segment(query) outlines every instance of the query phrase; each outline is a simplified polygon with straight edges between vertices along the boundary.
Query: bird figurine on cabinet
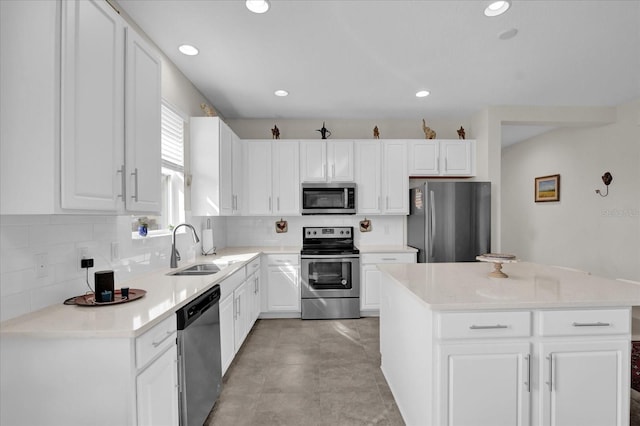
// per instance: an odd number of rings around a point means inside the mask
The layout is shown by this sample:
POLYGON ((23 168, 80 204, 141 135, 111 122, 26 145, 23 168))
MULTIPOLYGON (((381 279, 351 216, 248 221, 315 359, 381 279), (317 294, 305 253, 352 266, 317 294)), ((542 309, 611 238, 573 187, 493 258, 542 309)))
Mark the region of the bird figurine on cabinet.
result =
POLYGON ((274 128, 271 129, 272 135, 272 139, 280 139, 280 132, 277 126, 278 125, 274 125, 274 128))
POLYGON ((321 137, 322 139, 326 139, 331 136, 331 132, 325 127, 325 122, 323 122, 323 125, 321 129, 319 129, 315 130, 321 133, 321 137))
POLYGON ((466 136, 464 128, 461 126, 457 131, 459 139, 463 139, 462 140, 466 139, 466 136))
POLYGON ((200 107, 204 114, 208 117, 214 117, 217 115, 215 110, 210 106, 205 103, 201 103, 200 107))
POLYGON ((422 120, 423 122, 422 127, 425 134, 425 139, 435 139, 436 137, 436 132, 426 125, 426 123, 424 119, 422 120))
POLYGON ((373 130, 373 133, 374 139, 379 139, 380 137, 379 129, 378 129, 377 125, 376 125, 373 130))

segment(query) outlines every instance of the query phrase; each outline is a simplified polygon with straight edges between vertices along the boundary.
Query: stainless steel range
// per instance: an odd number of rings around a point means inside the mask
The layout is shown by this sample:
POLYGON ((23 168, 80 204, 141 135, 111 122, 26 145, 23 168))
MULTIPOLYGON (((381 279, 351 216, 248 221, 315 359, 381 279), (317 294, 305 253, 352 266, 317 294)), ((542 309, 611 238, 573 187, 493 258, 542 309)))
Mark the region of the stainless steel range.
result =
POLYGON ((359 250, 354 246, 353 235, 353 227, 303 227, 303 247, 301 253, 301 277, 302 281, 301 296, 302 319, 360 318, 360 267, 359 250))

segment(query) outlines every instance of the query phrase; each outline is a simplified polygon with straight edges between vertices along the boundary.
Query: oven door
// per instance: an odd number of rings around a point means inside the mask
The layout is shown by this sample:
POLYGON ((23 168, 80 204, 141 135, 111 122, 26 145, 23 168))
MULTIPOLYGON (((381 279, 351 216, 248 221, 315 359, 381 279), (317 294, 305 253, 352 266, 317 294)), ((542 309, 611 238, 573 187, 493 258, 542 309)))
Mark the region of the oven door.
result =
POLYGON ((356 297, 360 297, 360 267, 359 256, 356 255, 351 257, 343 255, 324 255, 309 257, 304 256, 301 258, 302 298, 325 298, 356 297))

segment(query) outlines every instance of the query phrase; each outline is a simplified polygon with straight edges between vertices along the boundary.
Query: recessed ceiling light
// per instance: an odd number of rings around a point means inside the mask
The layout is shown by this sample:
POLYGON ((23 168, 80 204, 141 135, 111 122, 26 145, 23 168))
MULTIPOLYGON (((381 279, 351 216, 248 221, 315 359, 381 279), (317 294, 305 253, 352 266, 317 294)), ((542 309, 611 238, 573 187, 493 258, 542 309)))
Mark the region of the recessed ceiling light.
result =
POLYGON ((498 34, 499 39, 503 40, 507 40, 512 38, 516 36, 518 32, 519 31, 515 28, 513 28, 502 32, 498 34))
POLYGON ((185 44, 178 47, 179 51, 185 55, 192 56, 197 55, 200 51, 195 47, 191 45, 185 44))
POLYGON ((420 98, 428 96, 430 93, 431 92, 424 90, 420 90, 422 91, 418 91, 415 96, 420 98))
POLYGON ((510 0, 501 0, 499 1, 493 1, 485 8, 484 13, 486 16, 491 17, 498 16, 504 13, 509 9, 510 5, 510 0))
POLYGON ((281 90, 276 90, 274 93, 276 96, 283 97, 287 96, 289 94, 288 91, 280 89, 281 90))
POLYGON ((269 9, 270 5, 268 0, 246 0, 246 6, 250 11, 255 13, 260 14, 267 12, 269 9))

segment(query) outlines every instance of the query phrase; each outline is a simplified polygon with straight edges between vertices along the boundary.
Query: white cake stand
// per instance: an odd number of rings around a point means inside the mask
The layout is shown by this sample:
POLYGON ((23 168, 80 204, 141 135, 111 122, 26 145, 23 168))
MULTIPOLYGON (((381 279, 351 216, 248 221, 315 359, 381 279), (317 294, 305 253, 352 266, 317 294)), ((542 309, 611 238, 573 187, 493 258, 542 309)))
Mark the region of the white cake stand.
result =
POLYGON ((493 263, 495 269, 487 275, 490 277, 497 278, 506 278, 509 276, 502 271, 502 265, 505 263, 515 263, 519 261, 514 255, 500 254, 484 254, 476 257, 477 260, 485 262, 493 263))

